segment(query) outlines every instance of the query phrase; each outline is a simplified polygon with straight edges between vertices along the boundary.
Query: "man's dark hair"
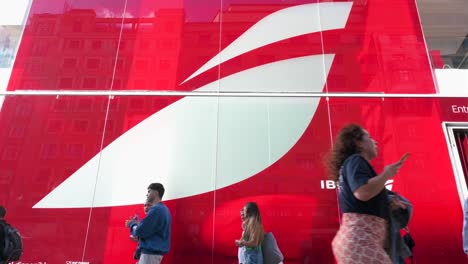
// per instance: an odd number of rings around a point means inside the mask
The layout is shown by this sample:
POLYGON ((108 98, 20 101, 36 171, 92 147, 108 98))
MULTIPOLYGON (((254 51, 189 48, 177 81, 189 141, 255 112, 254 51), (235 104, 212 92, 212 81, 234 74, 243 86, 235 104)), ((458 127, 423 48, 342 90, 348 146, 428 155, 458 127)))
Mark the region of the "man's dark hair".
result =
POLYGON ((2 206, 0 206, 0 218, 4 218, 6 214, 6 209, 2 206))
POLYGON ((148 189, 150 189, 158 192, 158 195, 161 200, 163 196, 165 191, 164 186, 160 183, 151 183, 148 187, 148 189))

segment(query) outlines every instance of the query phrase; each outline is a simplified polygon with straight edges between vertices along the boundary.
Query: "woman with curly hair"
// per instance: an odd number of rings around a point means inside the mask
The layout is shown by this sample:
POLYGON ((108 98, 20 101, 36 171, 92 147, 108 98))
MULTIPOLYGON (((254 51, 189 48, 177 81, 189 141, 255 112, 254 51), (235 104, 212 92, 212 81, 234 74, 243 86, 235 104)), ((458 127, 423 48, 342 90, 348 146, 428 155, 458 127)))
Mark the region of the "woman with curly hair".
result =
POLYGON ((369 162, 377 156, 377 145, 366 130, 358 125, 352 124, 341 129, 338 135, 329 160, 330 178, 338 183, 338 196, 340 208, 343 214, 341 226, 332 242, 332 247, 335 258, 339 264, 356 263, 373 263, 392 264, 391 259, 384 249, 384 242, 386 238, 387 226, 390 211, 385 182, 397 173, 406 158, 385 167, 382 173, 377 174, 369 162))
POLYGON ((263 259, 261 245, 265 234, 259 209, 256 203, 252 202, 248 202, 242 209, 241 214, 243 221, 242 225, 243 229, 242 236, 240 240, 236 240, 235 242, 238 247, 244 247, 244 253, 243 264, 263 264, 263 259))

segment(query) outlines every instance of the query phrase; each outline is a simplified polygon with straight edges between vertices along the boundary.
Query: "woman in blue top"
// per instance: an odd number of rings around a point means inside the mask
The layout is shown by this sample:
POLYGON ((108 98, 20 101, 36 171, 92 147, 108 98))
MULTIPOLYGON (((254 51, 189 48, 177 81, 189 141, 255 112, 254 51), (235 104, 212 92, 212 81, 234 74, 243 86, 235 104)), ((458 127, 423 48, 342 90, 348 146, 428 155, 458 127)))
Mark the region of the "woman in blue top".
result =
POLYGON ((260 213, 259 209, 256 203, 252 202, 248 202, 242 210, 243 212, 243 229, 242 236, 240 240, 236 240, 235 242, 238 247, 244 247, 244 264, 263 264, 263 259, 261 245, 265 234, 260 213))
POLYGON ((341 226, 332 242, 332 247, 335 258, 339 264, 356 263, 375 263, 392 264, 390 258, 384 249, 384 244, 389 216, 389 204, 385 186, 385 182, 394 176, 403 164, 404 159, 385 167, 382 173, 377 174, 369 162, 378 155, 376 141, 372 139, 368 132, 358 125, 353 124, 345 127, 338 134, 329 162, 329 167, 331 174, 331 179, 338 181, 339 190, 338 194, 340 208, 343 214, 341 226))

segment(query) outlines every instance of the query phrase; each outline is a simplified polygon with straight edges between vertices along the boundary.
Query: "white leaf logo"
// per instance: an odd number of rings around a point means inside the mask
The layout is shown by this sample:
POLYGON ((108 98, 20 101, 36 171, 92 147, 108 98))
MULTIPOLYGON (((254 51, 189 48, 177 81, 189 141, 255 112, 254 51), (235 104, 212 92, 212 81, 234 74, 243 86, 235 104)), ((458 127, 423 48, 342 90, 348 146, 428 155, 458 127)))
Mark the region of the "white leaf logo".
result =
MULTIPOLYGON (((290 150, 302 135, 313 117, 319 102, 319 98, 273 98, 255 97, 249 98, 185 97, 144 120, 111 143, 36 204, 33 208, 74 208, 115 206, 141 204, 148 183, 161 181, 166 187, 165 200, 181 198, 208 192, 234 184, 255 175, 275 162, 290 150)), ((300 92, 321 92, 333 60, 334 54, 321 54, 279 61, 247 69, 196 89, 202 91, 220 90, 225 91, 279 92, 291 87, 300 92)), ((334 24, 323 28, 344 28, 352 3, 341 3, 326 3, 302 5, 278 11, 260 21, 214 58, 222 57, 224 61, 254 48, 291 36, 292 26, 278 26, 276 17, 281 17, 282 23, 288 23, 287 16, 295 22, 296 16, 309 19, 313 25, 315 14, 310 12, 314 10, 327 13, 327 22, 321 21, 322 25, 334 24), (273 20, 272 25, 264 22, 273 20)), ((293 32, 310 33, 313 27, 303 21, 293 26, 309 28, 293 32)), ((212 64, 206 64, 192 75, 189 79, 212 67, 212 64)))

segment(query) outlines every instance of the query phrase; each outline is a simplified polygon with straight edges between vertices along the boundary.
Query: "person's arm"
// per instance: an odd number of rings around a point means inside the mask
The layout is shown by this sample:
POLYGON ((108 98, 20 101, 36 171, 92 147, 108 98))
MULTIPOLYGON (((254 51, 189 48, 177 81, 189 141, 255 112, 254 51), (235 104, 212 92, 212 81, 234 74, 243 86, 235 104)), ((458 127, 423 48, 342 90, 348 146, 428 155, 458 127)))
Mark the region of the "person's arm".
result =
POLYGON ((251 234, 250 240, 248 241, 242 239, 240 242, 240 243, 242 246, 253 247, 257 247, 259 245, 260 241, 260 235, 258 231, 251 234))
POLYGON ((253 240, 253 239, 249 241, 241 240, 241 244, 242 246, 251 247, 257 247, 259 244, 259 240, 257 239, 253 240))
MULTIPOLYGON (((235 244, 239 247, 240 247, 244 246, 242 244, 242 237, 244 237, 244 230, 241 235, 241 238, 239 240, 235 240, 235 244)), ((243 230, 244 229, 244 225, 242 225, 243 230)))
POLYGON ((150 210, 150 211, 144 219, 138 224, 133 224, 130 228, 132 232, 132 234, 139 237, 140 238, 147 238, 152 236, 158 229, 158 227, 162 225, 162 221, 161 212, 158 212, 157 208, 150 210))
POLYGON ((397 162, 392 164, 385 167, 383 172, 381 174, 369 179, 368 179, 367 183, 361 186, 353 191, 354 196, 359 200, 364 201, 368 201, 380 193, 385 187, 385 183, 396 174, 403 163, 401 160, 397 162))

